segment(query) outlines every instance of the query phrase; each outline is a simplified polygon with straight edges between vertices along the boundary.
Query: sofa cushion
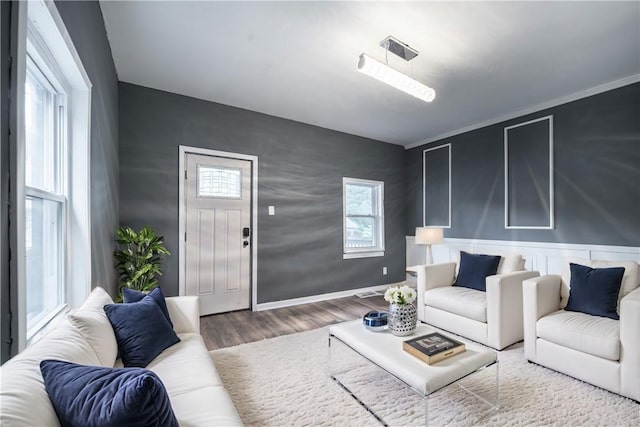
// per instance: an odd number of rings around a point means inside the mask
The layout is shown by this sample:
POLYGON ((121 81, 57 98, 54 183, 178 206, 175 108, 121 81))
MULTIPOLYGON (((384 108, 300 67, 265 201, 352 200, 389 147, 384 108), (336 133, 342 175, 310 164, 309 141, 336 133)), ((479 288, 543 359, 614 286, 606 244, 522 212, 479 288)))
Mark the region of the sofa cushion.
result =
POLYGON ((576 311, 597 316, 608 317, 618 321, 619 317, 616 311, 619 291, 624 271, 624 267, 618 267, 594 269, 589 267, 571 263, 571 272, 570 293, 568 303, 564 310, 571 311, 576 311))
POLYGON ((180 341, 158 305, 153 298, 147 295, 139 302, 127 304, 111 304, 104 307, 107 316, 113 326, 120 354, 125 367, 144 367, 164 350, 180 341))
POLYGON ((40 366, 46 389, 56 411, 60 423, 65 427, 116 426, 122 427, 133 426, 179 427, 177 421, 173 413, 168 395, 160 379, 151 371, 139 368, 127 368, 121 369, 87 366, 56 360, 43 360, 40 366))
POLYGON ((480 322, 486 323, 487 319, 486 312, 486 292, 476 290, 463 287, 457 287, 448 286, 431 289, 425 292, 425 305, 429 306, 480 322))
POLYGON ((68 316, 70 323, 78 329, 91 345, 95 352, 101 366, 108 367, 112 367, 116 359, 118 350, 116 339, 113 329, 103 309, 80 309, 69 314, 68 316))
POLYGON ((28 347, 0 367, 0 426, 53 426, 57 425, 56 413, 46 392, 39 367, 40 362, 46 358, 53 358, 86 365, 99 365, 99 361, 92 347, 78 329, 69 324, 68 319, 62 319, 54 328, 36 343, 28 347))
POLYGON ((237 426, 243 426, 242 422, 231 399, 223 386, 210 386, 194 390, 184 393, 170 395, 171 403, 178 422, 182 426, 202 426, 211 427, 222 426, 226 427, 237 426))
MULTIPOLYGON (((165 298, 159 286, 158 286, 148 293, 148 295, 154 299, 159 306, 163 313, 165 317, 173 328, 173 324, 170 317, 166 303, 165 298)), ((144 298, 147 294, 130 288, 123 287, 122 289, 123 299, 124 303, 133 303, 138 302, 144 298)))
POLYGON ((169 391, 170 395, 194 390, 208 386, 222 385, 222 381, 213 363, 202 338, 199 334, 191 333, 179 334, 180 342, 166 349, 147 365, 147 369, 151 370, 159 376, 169 391))
POLYGON ((618 297, 617 311, 619 315, 620 300, 629 293, 640 286, 640 267, 638 263, 633 261, 603 261, 572 258, 567 258, 563 270, 561 274, 562 278, 561 295, 561 307, 565 307, 568 301, 570 285, 570 263, 573 263, 595 268, 624 267, 625 269, 618 297))
POLYGON ((486 277, 491 276, 496 274, 501 257, 499 256, 472 254, 462 251, 460 253, 460 266, 456 280, 452 286, 459 286, 482 291, 486 291, 486 277))
POLYGON ((578 312, 561 310, 543 317, 536 323, 537 336, 550 342, 595 356, 615 361, 619 360, 620 352, 620 346, 619 321, 604 317, 594 316, 578 312))

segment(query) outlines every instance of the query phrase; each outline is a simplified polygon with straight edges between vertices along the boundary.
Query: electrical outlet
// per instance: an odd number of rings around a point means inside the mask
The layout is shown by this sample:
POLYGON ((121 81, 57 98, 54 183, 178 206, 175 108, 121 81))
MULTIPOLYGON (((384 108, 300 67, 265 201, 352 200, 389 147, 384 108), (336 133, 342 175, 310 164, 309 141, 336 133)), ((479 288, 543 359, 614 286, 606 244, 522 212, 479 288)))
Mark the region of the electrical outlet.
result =
POLYGON ((385 267, 387 266, 383 267, 382 271, 383 273, 383 275, 387 275, 387 267, 385 267))

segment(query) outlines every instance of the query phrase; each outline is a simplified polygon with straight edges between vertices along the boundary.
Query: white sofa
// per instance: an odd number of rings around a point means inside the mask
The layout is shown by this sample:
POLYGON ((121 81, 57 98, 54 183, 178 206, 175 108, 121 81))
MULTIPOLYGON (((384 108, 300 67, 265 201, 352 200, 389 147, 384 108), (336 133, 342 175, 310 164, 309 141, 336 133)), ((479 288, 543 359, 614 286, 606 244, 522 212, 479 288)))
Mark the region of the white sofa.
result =
MULTIPOLYGON (((199 332, 200 321, 197 297, 167 297, 166 304, 176 333, 181 341, 165 350, 146 367, 157 374, 165 386, 176 418, 181 426, 238 426, 243 424, 224 386, 199 332)), ((56 359, 86 365, 105 366, 105 360, 115 360, 113 344, 116 338, 107 335, 112 326, 102 324, 107 318, 102 315, 95 315, 93 326, 101 329, 103 335, 93 341, 67 318, 63 319, 46 335, 0 367, 0 426, 59 426, 58 419, 45 389, 39 366, 42 359, 56 359), (94 348, 100 348, 99 355, 94 348)), ((83 310, 90 300, 99 294, 107 295, 101 288, 96 288, 78 311, 83 310)), ((116 359, 112 366, 122 367, 121 359, 116 359)))
POLYGON ((512 254, 501 257, 497 275, 486 277, 486 292, 464 287, 452 286, 456 278, 456 262, 417 266, 417 303, 418 319, 441 329, 455 333, 498 350, 502 349, 523 339, 522 302, 522 282, 526 279, 539 276, 539 272, 524 271, 524 259, 519 255, 512 254))
POLYGON ((640 402, 640 273, 638 263, 631 261, 609 261, 567 260, 565 271, 560 275, 549 275, 527 280, 523 283, 524 313, 524 349, 527 360, 542 365, 640 402), (619 320, 582 313, 564 310, 569 296, 570 273, 569 261, 594 268, 625 267, 618 303, 619 320))

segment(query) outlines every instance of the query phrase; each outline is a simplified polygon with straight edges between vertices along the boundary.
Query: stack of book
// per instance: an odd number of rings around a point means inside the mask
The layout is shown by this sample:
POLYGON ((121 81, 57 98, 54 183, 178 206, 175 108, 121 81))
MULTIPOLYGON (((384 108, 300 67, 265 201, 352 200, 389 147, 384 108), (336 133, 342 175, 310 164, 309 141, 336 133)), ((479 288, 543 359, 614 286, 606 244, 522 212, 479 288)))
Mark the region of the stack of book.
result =
POLYGON ((462 343, 436 332, 425 335, 409 340, 403 342, 403 349, 407 352, 429 364, 435 363, 465 351, 465 345, 462 343))

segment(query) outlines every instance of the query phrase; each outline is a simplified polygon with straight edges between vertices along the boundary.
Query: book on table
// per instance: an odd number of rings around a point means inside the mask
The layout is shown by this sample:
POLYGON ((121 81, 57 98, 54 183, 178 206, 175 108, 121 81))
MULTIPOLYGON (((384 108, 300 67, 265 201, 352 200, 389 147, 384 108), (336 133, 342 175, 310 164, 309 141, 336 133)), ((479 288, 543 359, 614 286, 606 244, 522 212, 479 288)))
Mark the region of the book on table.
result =
POLYGON ((460 342, 436 332, 408 340, 403 342, 403 348, 405 351, 429 364, 435 363, 465 351, 465 345, 460 342))

